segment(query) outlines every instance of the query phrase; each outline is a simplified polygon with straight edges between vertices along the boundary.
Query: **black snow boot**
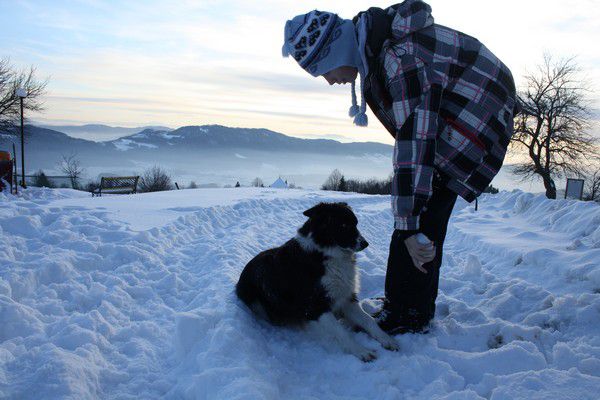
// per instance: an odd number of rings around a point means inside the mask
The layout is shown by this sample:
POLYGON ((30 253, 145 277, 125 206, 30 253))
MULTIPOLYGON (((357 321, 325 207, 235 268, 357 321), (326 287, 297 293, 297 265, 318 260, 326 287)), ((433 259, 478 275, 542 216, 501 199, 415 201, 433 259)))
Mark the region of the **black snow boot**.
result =
POLYGON ((390 304, 385 298, 379 297, 380 298, 369 299, 369 303, 379 303, 382 305, 376 310, 365 308, 365 311, 370 312, 373 318, 375 319, 382 330, 391 335, 410 333, 420 333, 424 334, 429 332, 429 323, 431 318, 420 314, 415 310, 395 310, 391 309, 390 304))

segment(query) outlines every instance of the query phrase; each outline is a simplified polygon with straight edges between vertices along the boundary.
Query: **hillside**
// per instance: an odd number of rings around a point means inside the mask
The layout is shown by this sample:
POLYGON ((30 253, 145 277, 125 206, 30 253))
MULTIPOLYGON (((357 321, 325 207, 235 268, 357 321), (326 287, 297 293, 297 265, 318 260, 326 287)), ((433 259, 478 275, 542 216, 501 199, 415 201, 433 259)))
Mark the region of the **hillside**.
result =
MULTIPOLYGON (((264 129, 231 128, 218 125, 188 126, 172 130, 145 129, 114 140, 99 142, 72 137, 61 131, 30 125, 26 125, 25 130, 27 150, 35 154, 45 152, 50 154, 72 150, 86 155, 90 152, 101 152, 103 156, 108 156, 115 151, 127 152, 127 156, 132 158, 150 153, 160 154, 172 152, 228 150, 232 149, 326 154, 331 155, 351 155, 358 156, 368 154, 388 155, 392 150, 392 146, 379 143, 343 143, 328 139, 304 139, 292 137, 264 129)), ((20 138, 1 135, 0 144, 5 145, 12 141, 20 148, 20 138)))
MULTIPOLYGON (((173 130, 157 128, 148 129, 114 140, 99 142, 74 138, 61 132, 27 125, 26 166, 29 175, 41 169, 52 175, 62 175, 57 165, 63 154, 76 153, 85 168, 85 179, 97 179, 99 175, 139 175, 148 167, 159 165, 167 170, 175 180, 186 186, 190 181, 217 186, 233 185, 238 181, 247 186, 256 176, 268 184, 281 176, 299 186, 310 188, 319 188, 333 169, 339 169, 348 177, 358 179, 387 178, 391 172, 391 157, 394 147, 379 143, 341 143, 333 140, 317 139, 300 139, 264 129, 229 128, 217 125, 183 127, 173 130)), ((540 181, 521 182, 510 173, 510 166, 504 166, 493 182, 494 186, 504 189, 518 188, 528 191, 543 191, 543 186, 540 181)), ((13 140, 20 154, 20 140, 0 135, 0 148, 11 149, 13 140)), ((564 182, 559 182, 559 187, 564 187, 564 182)))
POLYGON ((600 383, 600 208, 597 204, 562 200, 553 201, 518 191, 482 196, 479 211, 459 200, 449 226, 435 327, 429 334, 399 336, 401 351, 388 353, 361 332, 356 334, 361 343, 378 350, 379 359, 367 365, 303 330, 275 328, 257 321, 237 300, 232 289, 244 265, 259 251, 285 242, 305 219, 301 212, 319 201, 347 201, 357 213, 360 228, 370 245, 358 258, 362 281, 361 298, 381 295, 392 223, 388 197, 311 191, 252 189, 206 189, 96 198, 75 191, 29 189, 18 199, 0 193, 0 305, 0 397, 25 399, 52 398, 285 399, 311 398, 342 399, 517 399, 595 399, 600 383))
POLYGON ((48 125, 35 122, 31 124, 39 127, 61 132, 67 134, 72 137, 96 141, 108 141, 117 139, 126 136, 135 134, 147 129, 166 131, 172 130, 170 128, 159 126, 152 126, 132 128, 128 127, 115 127, 102 124, 68 125, 48 125))
MULTIPOLYGON (((26 168, 29 175, 40 169, 55 175, 60 175, 57 165, 63 154, 76 153, 86 170, 86 178, 95 179, 99 174, 137 175, 153 165, 159 165, 167 170, 175 180, 187 184, 193 180, 199 183, 225 185, 240 181, 247 185, 257 176, 268 182, 282 176, 301 186, 319 187, 333 169, 340 168, 350 176, 361 178, 379 177, 384 179, 390 172, 392 146, 378 143, 342 143, 332 140, 310 139, 300 139, 263 129, 230 128, 217 125, 183 127, 169 131, 149 129, 111 141, 99 142, 73 138, 61 132, 33 126, 26 126, 26 168)), ((0 148, 11 148, 14 141, 20 155, 20 141, 0 135, 0 148)))

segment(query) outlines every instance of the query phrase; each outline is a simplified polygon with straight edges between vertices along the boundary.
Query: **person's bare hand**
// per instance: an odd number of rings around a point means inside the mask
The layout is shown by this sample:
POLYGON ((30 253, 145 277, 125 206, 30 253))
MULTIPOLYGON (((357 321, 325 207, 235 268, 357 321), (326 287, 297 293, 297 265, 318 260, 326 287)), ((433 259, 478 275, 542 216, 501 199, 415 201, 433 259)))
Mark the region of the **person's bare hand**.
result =
POLYGON ((427 269, 423 268, 423 264, 425 264, 433 260, 435 256, 436 249, 433 242, 429 240, 426 244, 419 240, 420 233, 409 237, 404 241, 409 253, 416 268, 423 273, 427 273, 427 269))

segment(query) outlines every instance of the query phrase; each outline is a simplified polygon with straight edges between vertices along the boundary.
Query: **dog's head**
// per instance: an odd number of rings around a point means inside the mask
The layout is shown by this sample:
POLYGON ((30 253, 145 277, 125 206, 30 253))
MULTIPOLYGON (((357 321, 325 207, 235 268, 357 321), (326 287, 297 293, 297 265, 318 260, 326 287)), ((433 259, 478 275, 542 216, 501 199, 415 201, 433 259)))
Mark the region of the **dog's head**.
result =
POLYGON ((310 219, 299 229, 299 233, 307 237, 311 237, 315 244, 321 247, 339 247, 346 250, 356 252, 364 250, 369 244, 360 233, 357 228, 358 220, 349 205, 345 203, 320 203, 315 206, 305 211, 304 215, 310 219))

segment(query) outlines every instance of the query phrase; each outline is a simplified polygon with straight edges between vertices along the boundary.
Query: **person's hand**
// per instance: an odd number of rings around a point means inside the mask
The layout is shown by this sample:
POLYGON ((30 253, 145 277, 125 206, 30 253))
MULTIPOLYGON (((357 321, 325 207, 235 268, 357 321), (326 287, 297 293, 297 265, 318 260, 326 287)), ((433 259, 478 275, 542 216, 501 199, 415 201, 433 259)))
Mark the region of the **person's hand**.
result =
POLYGON ((433 242, 426 238, 426 236, 422 234, 416 234, 409 237, 404 241, 409 253, 416 268, 423 273, 427 273, 427 270, 423 266, 423 265, 433 260, 436 253, 436 249, 433 242))

